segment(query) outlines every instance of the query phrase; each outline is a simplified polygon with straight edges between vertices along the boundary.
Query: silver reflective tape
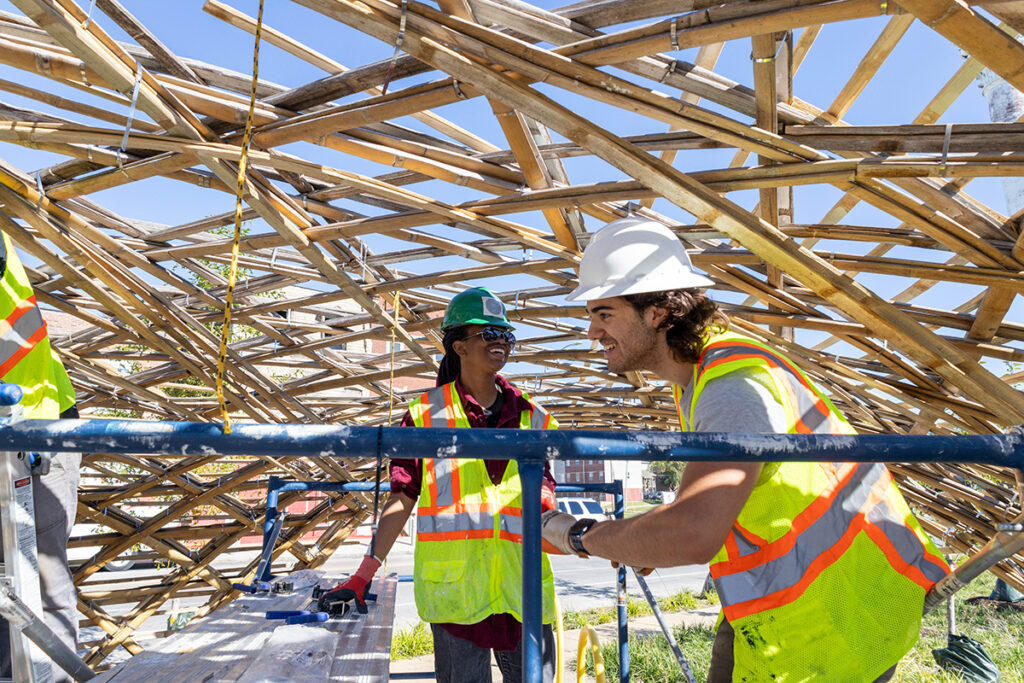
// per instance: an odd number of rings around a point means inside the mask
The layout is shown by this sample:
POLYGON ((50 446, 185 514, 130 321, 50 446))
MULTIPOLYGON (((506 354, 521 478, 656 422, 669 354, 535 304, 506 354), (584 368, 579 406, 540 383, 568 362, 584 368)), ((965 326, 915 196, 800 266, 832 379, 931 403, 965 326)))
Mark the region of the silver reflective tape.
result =
POLYGON ((520 536, 522 536, 523 530, 522 520, 521 516, 503 514, 499 514, 499 522, 501 531, 520 536))
POLYGON ((543 429, 547 420, 547 411, 542 407, 533 402, 534 409, 531 416, 530 425, 530 429, 543 429))
POLYGON ((900 522, 896 516, 891 512, 886 501, 882 501, 867 514, 867 519, 884 533, 902 559, 908 564, 919 568, 929 581, 936 582, 946 576, 946 569, 939 563, 926 556, 925 547, 913 529, 900 522))
POLYGON ((725 359, 729 356, 738 353, 760 356, 770 361, 785 372, 788 378, 792 393, 796 398, 797 404, 794 408, 802 423, 814 433, 827 434, 831 432, 831 426, 828 419, 828 413, 822 413, 817 404, 819 397, 803 383, 803 378, 788 365, 778 356, 758 347, 743 345, 715 347, 706 353, 702 362, 702 368, 714 362, 725 359))
POLYGON ((28 340, 43 327, 44 323, 38 307, 32 306, 29 310, 25 311, 14 323, 12 327, 0 339, 0 366, 12 358, 22 349, 29 346, 28 340))
POLYGON ((447 410, 443 386, 433 388, 427 392, 427 402, 430 404, 428 408, 431 420, 431 427, 447 427, 447 410))
POLYGON ((800 580, 822 553, 827 551, 839 542, 869 499, 872 488, 886 473, 882 464, 861 463, 852 477, 843 487, 828 510, 799 535, 789 552, 743 572, 717 577, 716 582, 723 605, 732 605, 756 599, 791 588, 800 580))
POLYGON ((417 519, 417 533, 448 533, 461 531, 482 530, 492 530, 494 523, 492 514, 484 512, 473 512, 469 513, 440 514, 432 515, 420 515, 417 519))
POLYGON ((454 504, 454 493, 452 489, 452 474, 453 461, 450 459, 434 459, 433 463, 436 480, 437 499, 433 502, 435 506, 442 507, 454 504))

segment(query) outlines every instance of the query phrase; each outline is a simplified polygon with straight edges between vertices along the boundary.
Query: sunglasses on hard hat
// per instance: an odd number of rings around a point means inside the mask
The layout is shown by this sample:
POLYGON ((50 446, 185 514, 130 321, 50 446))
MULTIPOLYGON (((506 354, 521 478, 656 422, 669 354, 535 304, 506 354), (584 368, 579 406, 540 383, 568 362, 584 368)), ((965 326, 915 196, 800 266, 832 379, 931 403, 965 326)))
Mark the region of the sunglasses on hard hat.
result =
POLYGON ((467 336, 467 339, 474 336, 480 336, 484 342, 489 343, 498 341, 502 341, 508 345, 510 349, 515 347, 516 342, 516 338, 513 332, 504 329, 493 327, 487 327, 476 333, 467 336))

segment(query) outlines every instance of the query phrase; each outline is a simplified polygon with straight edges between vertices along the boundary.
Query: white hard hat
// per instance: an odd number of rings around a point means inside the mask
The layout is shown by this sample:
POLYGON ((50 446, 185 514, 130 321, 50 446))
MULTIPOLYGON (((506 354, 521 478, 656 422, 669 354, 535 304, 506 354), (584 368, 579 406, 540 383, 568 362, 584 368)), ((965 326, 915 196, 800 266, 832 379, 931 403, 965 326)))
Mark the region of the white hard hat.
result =
POLYGON ((610 222, 594 234, 582 257, 579 269, 579 286, 566 297, 570 301, 590 300, 632 294, 679 289, 712 286, 714 281, 694 272, 691 261, 682 242, 669 228, 653 220, 636 217, 628 217, 610 222))

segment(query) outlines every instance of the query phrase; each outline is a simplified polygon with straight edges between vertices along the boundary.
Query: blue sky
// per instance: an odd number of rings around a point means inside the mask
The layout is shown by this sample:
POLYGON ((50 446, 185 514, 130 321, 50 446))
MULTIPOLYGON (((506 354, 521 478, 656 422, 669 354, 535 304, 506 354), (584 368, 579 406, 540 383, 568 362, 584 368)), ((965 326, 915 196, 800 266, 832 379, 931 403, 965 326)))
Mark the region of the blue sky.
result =
MULTIPOLYGON (((964 61, 959 50, 917 21, 844 119, 851 124, 896 124, 911 121, 964 61)), ((252 37, 203 12, 201 0, 154 1, 124 0, 123 4, 177 54, 247 73, 251 66, 252 37)), ((889 19, 880 17, 825 26, 794 79, 794 95, 816 106, 827 108, 889 19)), ((123 215, 173 225, 233 209, 233 196, 163 179, 154 179, 95 194, 91 198, 123 215)), ((292 2, 267 2, 265 22, 349 67, 389 58, 394 48, 292 2)), ((619 135, 662 131, 668 127, 546 86, 540 89, 619 135)), ((324 72, 265 43, 261 49, 260 77, 290 88, 323 76, 324 72)), ((496 121, 483 98, 439 108, 436 112, 500 146, 505 146, 496 121)), ((281 148, 315 161, 369 175, 386 173, 394 169, 301 142, 281 148)), ((817 185, 796 188, 796 223, 818 222, 841 194, 831 186, 817 185)), ((728 42, 715 71, 746 85, 753 85, 749 40, 728 42)), ((988 122, 987 104, 977 86, 972 84, 938 122, 988 122)), ((622 179, 622 173, 593 157, 577 157, 564 161, 571 181, 580 182, 622 179)), ((684 171, 726 167, 733 156, 733 150, 681 151, 675 164, 684 171)), ((105 107, 111 104, 1 65, 0 77, 105 107)), ((2 145, 0 156, 27 172, 59 160, 58 156, 11 145, 2 145)), ((1007 211, 1000 180, 987 177, 970 182, 967 192, 1001 213, 1007 211)), ((435 180, 411 188, 452 203, 482 196, 478 193, 435 180)), ((918 301, 923 305, 944 306, 967 299, 975 290, 965 286, 941 285, 918 301)), ((891 226, 894 219, 862 203, 842 221, 846 223, 891 226)), ((887 296, 911 283, 910 279, 861 276, 857 279, 887 296)), ((823 242, 818 248, 848 253, 866 252, 871 245, 823 242)), ((890 255, 931 261, 944 255, 902 247, 890 255)), ((692 218, 662 199, 653 208, 685 224, 692 218)), ((128 37, 97 9, 93 19, 119 40, 128 37)), ((511 219, 547 231, 547 227, 539 213, 516 215, 511 219)), ((750 209, 757 200, 756 192, 731 193, 728 198, 750 209)), ((432 273, 445 261, 402 264, 402 269, 432 273)), ((17 106, 46 110, 45 106, 2 92, 0 98, 17 106)), ((258 3, 233 0, 229 4, 254 17, 258 3)), ((1006 320, 1024 320, 1024 307, 1019 296, 1006 320)), ((392 248, 395 241, 381 237, 366 240, 372 249, 392 248)), ((508 278, 492 283, 499 290, 514 290, 516 280, 508 278)), ((424 131, 421 123, 407 118, 400 123, 424 131)), ((712 105, 705 105, 741 120, 743 116, 712 105)), ((696 49, 680 51, 682 59, 692 60, 696 49)), ((673 95, 678 93, 653 82, 650 86, 673 95)), ((357 204, 356 210, 373 215, 374 209, 357 204)), ((0 1, 0 9, 18 11, 6 1, 0 1)), ((589 231, 601 226, 592 219, 586 220, 589 231)), ((392 88, 403 88, 414 80, 397 82, 392 88)), ((255 222, 253 233, 270 229, 255 222)), ((555 8, 555 2, 539 2, 540 7, 555 8)))

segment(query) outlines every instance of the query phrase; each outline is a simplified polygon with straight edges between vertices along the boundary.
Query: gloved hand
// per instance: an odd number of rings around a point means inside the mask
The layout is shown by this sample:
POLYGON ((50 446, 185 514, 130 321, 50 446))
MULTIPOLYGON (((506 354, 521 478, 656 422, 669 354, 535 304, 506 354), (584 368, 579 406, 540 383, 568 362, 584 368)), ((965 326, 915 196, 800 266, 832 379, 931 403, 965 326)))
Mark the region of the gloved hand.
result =
POLYGON ((377 569, 381 566, 382 562, 372 555, 365 555, 357 571, 344 582, 321 596, 317 602, 318 610, 326 612, 331 603, 339 601, 345 601, 354 600, 357 611, 362 614, 367 614, 366 599, 370 583, 377 569))
POLYGON ((541 490, 541 508, 542 512, 557 509, 557 501, 553 490, 542 485, 541 490))
POLYGON ((571 515, 555 510, 549 510, 542 513, 541 517, 542 533, 542 551, 556 554, 575 555, 579 554, 571 546, 569 540, 569 533, 578 520, 571 515))

